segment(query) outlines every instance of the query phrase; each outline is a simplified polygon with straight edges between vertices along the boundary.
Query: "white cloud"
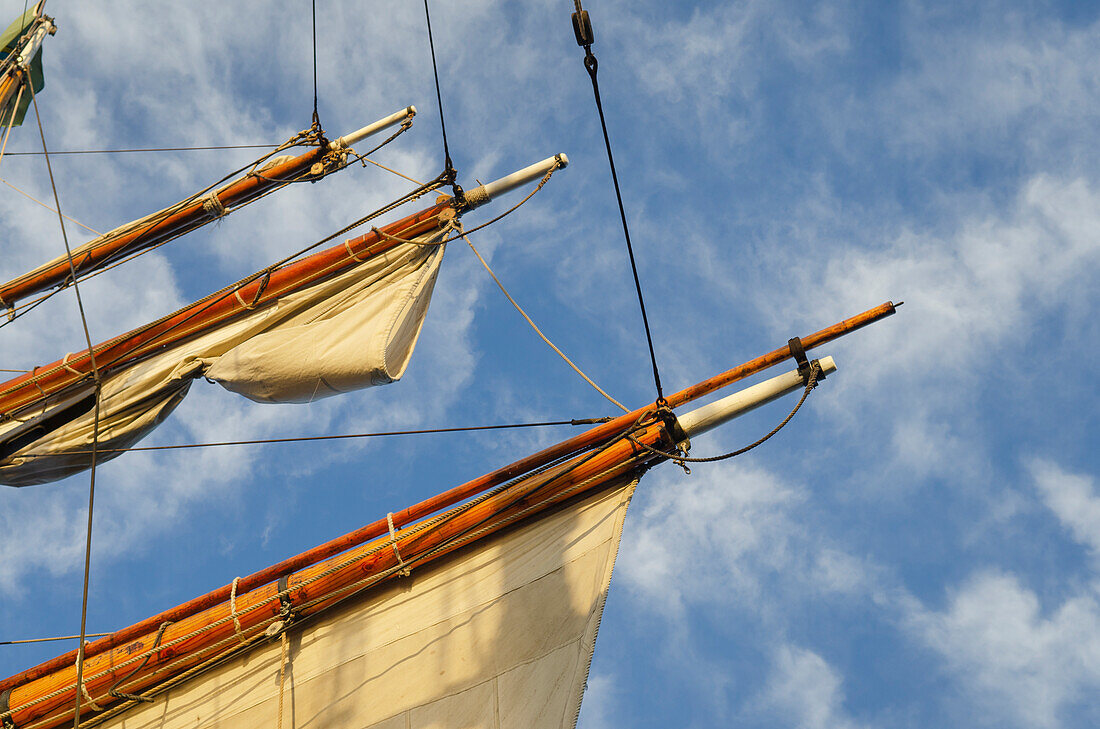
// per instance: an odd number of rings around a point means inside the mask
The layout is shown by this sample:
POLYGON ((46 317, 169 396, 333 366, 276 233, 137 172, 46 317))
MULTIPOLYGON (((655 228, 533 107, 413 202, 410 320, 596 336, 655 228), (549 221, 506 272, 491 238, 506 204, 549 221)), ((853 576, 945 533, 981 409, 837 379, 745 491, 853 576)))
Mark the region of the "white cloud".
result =
POLYGON ((1083 593, 1070 598, 1050 612, 1043 609, 1037 594, 1022 586, 1015 576, 987 571, 976 574, 952 594, 945 611, 919 613, 911 617, 913 629, 926 644, 940 654, 950 671, 989 715, 989 724, 1040 727, 1060 727, 1068 709, 1087 705, 1100 689, 1100 605, 1095 594, 1083 593))
POLYGON ((609 729, 622 725, 615 718, 615 682, 612 675, 590 675, 585 689, 581 711, 576 729, 609 729))
POLYGON ((853 729, 858 726, 844 711, 843 678, 819 655, 811 651, 791 645, 784 645, 776 651, 771 675, 764 693, 761 698, 761 704, 784 718, 785 725, 806 729, 853 729))
POLYGON ((1053 462, 1036 459, 1029 464, 1029 470, 1046 505, 1069 531, 1075 541, 1089 548, 1095 557, 1100 557, 1100 495, 1096 494, 1095 480, 1086 475, 1068 473, 1053 462))
POLYGON ((744 606, 759 606, 764 597, 760 583, 762 576, 786 569, 793 556, 788 548, 797 531, 788 511, 805 497, 764 470, 738 464, 718 466, 702 471, 673 487, 667 475, 649 477, 663 483, 647 484, 643 508, 631 514, 631 524, 626 532, 618 568, 625 584, 643 595, 646 603, 663 610, 670 618, 681 614, 687 602, 726 600, 744 606))

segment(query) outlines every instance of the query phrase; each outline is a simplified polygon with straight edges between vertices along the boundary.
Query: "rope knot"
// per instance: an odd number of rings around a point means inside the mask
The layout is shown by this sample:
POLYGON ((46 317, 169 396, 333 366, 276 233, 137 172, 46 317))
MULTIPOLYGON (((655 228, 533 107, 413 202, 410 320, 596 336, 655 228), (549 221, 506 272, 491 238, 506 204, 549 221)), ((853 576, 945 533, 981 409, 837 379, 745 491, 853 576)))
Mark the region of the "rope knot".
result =
POLYGON ((203 200, 203 211, 212 218, 216 220, 221 218, 228 214, 226 209, 219 196, 217 190, 212 190, 203 200))

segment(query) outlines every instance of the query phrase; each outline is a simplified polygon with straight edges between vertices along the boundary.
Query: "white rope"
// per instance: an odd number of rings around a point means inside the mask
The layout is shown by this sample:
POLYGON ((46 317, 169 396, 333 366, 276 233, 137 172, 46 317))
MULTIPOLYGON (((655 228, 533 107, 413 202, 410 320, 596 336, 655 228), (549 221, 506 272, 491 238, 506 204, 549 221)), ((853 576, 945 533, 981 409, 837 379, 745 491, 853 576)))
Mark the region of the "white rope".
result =
POLYGON ((256 307, 255 303, 251 304, 247 303, 240 295, 240 288, 234 290, 234 294, 237 300, 241 305, 244 308, 248 310, 252 310, 256 307))
POLYGON ((80 682, 80 689, 83 696, 91 708, 96 711, 103 711, 103 708, 94 701, 88 691, 84 682, 80 682))
POLYGON ((288 645, 286 631, 281 632, 281 654, 279 672, 279 692, 277 722, 277 729, 282 729, 283 721, 283 713, 285 686, 285 669, 288 657, 288 645))
POLYGON ((358 262, 364 262, 368 259, 359 258, 353 251, 350 245, 351 239, 346 239, 344 243, 347 252, 350 258, 358 262))
MULTIPOLYGON (((0 182, 26 198, 54 213, 58 213, 56 209, 41 201, 34 197, 4 178, 0 178, 0 182)), ((65 220, 66 219, 98 236, 104 235, 98 231, 68 215, 64 215, 65 220)), ((1 157, 3 152, 0 152, 1 157)))
POLYGON ((410 575, 410 568, 407 567, 400 553, 398 548, 392 512, 387 514, 387 522, 389 530, 391 546, 398 561, 398 573, 406 577, 410 575))
POLYGON ((552 342, 546 337, 540 329, 510 294, 471 241, 468 236, 462 228, 461 223, 456 221, 456 226, 462 239, 466 241, 470 248, 502 292, 533 329, 537 335, 579 375, 590 385, 614 405, 626 412, 630 412, 629 409, 602 389, 590 378, 567 356, 552 342))
POLYGON ((230 605, 231 616, 234 624, 236 634, 239 640, 243 643, 247 640, 242 631, 241 625, 236 608, 236 597, 238 584, 241 578, 239 576, 234 578, 231 588, 230 605))
POLYGON ((63 367, 70 372, 76 375, 81 376, 85 374, 75 369, 68 364, 68 360, 72 355, 72 353, 67 353, 63 359, 62 364, 63 367))

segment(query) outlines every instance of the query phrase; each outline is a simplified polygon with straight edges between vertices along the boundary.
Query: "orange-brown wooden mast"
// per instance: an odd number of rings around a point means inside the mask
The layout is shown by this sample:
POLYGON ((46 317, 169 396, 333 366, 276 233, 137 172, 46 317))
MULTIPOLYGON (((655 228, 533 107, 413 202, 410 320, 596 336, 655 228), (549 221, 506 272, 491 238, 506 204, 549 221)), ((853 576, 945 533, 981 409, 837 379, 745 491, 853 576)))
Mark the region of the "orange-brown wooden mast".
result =
MULTIPOLYGON (((317 179, 343 167, 350 142, 342 138, 331 143, 320 145, 300 155, 246 175, 205 195, 197 196, 162 212, 103 235, 74 251, 73 266, 78 276, 119 258, 148 248, 198 228, 215 219, 226 209, 244 204, 274 189, 295 181, 317 179)), ((29 296, 66 282, 72 276, 68 257, 55 259, 0 286, 0 303, 9 308, 29 296)), ((380 129, 410 118, 415 114, 415 107, 408 107, 373 125, 380 129)), ((371 128, 366 127, 352 136, 371 128)))
MULTIPOLYGON (((534 470, 608 442, 630 430, 642 415, 656 406, 652 404, 595 427, 583 433, 394 514, 393 521, 397 527, 406 526, 534 470)), ((380 520, 239 580, 237 584, 239 613, 246 600, 261 601, 276 593, 275 581, 322 562, 351 549, 371 549, 361 545, 388 532, 387 520, 380 520)), ((149 636, 155 634, 161 624, 169 621, 182 626, 200 625, 213 614, 207 611, 223 609, 230 596, 231 584, 130 626, 85 647, 86 667, 96 656, 110 655, 136 640, 150 646, 149 636)), ((791 358, 790 348, 786 345, 666 397, 669 407, 678 407, 791 358)), ((804 349, 813 349, 893 314, 896 306, 888 302, 802 338, 804 349)), ((76 658, 75 650, 0 681, 0 692, 17 689, 64 670, 71 670, 76 658)), ((613 446, 619 454, 627 446, 621 443, 613 446)), ((306 579, 290 577, 291 586, 306 579)), ((600 464, 612 450, 600 454, 600 464)), ((401 542, 401 554, 406 555, 406 545, 401 542)), ((167 632, 160 644, 168 643, 167 632)), ((648 431, 642 441, 654 435, 648 431)), ((112 665, 108 659, 98 665, 112 665)), ((95 675, 86 668, 86 675, 95 675)), ((346 561, 347 554, 338 558, 346 561)))

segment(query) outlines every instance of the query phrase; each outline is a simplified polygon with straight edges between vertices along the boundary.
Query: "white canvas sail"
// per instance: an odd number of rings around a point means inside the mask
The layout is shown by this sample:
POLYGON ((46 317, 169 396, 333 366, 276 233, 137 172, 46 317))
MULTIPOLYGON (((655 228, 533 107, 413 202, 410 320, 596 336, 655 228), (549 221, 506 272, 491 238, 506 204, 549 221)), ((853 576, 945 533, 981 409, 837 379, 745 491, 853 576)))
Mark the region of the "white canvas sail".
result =
MULTIPOLYGON (((204 376, 239 394, 261 402, 307 402, 347 391, 394 382, 402 376, 410 360, 425 317, 443 253, 443 246, 431 244, 443 234, 437 231, 379 254, 336 276, 317 283, 111 374, 103 382, 100 403, 98 448, 105 451, 129 447, 158 425, 182 401, 195 377, 204 376)), ((82 413, 61 424, 47 422, 52 415, 73 404, 71 394, 64 403, 53 403, 0 426, 0 447, 19 438, 20 447, 0 462, 0 483, 19 486, 52 481, 88 467, 96 417, 88 402, 82 413)), ((119 454, 110 452, 99 455, 101 461, 119 454)))
POLYGON ((493 536, 360 597, 288 631, 283 683, 278 684, 284 649, 277 638, 227 663, 176 686, 157 697, 101 724, 106 729, 268 729, 281 723, 283 727, 324 727, 328 729, 571 729, 575 725, 621 535, 625 513, 637 481, 622 478, 608 488, 528 524, 493 536))

